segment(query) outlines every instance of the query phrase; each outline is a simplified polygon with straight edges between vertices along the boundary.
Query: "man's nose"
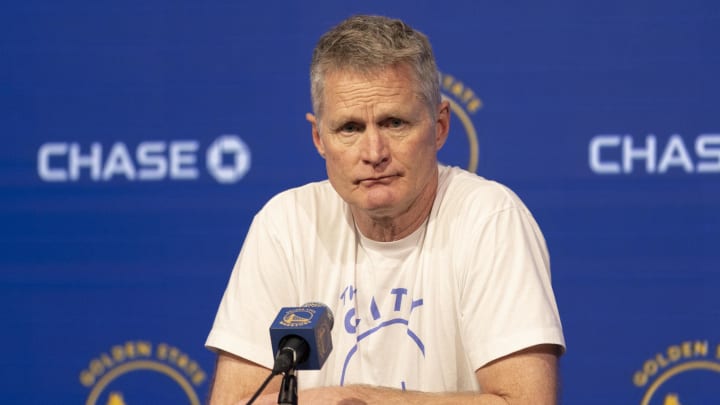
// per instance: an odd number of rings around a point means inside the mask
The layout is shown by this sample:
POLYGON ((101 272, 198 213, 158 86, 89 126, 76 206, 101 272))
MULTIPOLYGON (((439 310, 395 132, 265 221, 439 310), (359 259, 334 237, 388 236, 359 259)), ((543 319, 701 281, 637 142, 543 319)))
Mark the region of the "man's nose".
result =
POLYGON ((389 159, 389 152, 388 141, 378 128, 374 126, 368 126, 363 136, 363 140, 360 145, 361 149, 361 157, 364 163, 377 166, 388 161, 389 159))

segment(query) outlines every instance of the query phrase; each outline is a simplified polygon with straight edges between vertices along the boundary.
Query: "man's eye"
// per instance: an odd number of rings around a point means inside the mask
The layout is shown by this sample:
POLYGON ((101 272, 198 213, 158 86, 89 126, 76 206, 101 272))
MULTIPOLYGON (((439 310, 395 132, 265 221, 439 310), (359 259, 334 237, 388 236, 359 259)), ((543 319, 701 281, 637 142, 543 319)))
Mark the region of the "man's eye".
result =
POLYGON ((391 118, 386 121, 386 126, 390 128, 395 128, 395 129, 403 127, 405 123, 405 121, 401 119, 397 118, 391 118))
POLYGON ((342 125, 340 129, 341 132, 346 133, 354 133, 360 131, 360 127, 358 124, 354 123, 347 123, 343 125, 342 125))

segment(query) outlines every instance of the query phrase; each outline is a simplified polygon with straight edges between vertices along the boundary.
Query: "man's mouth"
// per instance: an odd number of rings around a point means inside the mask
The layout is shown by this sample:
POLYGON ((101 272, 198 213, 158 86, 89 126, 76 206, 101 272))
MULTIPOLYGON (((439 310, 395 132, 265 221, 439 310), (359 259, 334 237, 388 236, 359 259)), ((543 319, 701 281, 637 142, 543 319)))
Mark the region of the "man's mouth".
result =
POLYGON ((388 184, 394 180, 397 176, 398 175, 387 175, 385 176, 380 176, 361 179, 357 181, 357 184, 367 185, 382 184, 388 184))

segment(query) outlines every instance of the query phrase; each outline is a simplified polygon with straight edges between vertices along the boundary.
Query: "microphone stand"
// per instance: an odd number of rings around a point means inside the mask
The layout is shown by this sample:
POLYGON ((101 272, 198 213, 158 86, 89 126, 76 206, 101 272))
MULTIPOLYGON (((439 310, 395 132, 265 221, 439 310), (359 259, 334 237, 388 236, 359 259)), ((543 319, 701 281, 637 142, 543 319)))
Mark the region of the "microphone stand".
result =
POLYGON ((291 368, 284 374, 278 396, 278 405, 298 405, 297 390, 297 378, 295 372, 296 372, 295 367, 291 368))

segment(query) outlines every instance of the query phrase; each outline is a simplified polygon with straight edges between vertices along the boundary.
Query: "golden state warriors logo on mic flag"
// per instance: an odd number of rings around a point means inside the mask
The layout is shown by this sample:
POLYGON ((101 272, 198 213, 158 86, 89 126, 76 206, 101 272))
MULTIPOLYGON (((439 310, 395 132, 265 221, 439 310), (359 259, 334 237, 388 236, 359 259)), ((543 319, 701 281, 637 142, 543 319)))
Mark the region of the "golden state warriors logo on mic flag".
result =
POLYGON ((315 314, 315 310, 308 308, 292 308, 283 314, 282 320, 279 322, 283 326, 292 327, 296 327, 305 326, 311 323, 315 314))

